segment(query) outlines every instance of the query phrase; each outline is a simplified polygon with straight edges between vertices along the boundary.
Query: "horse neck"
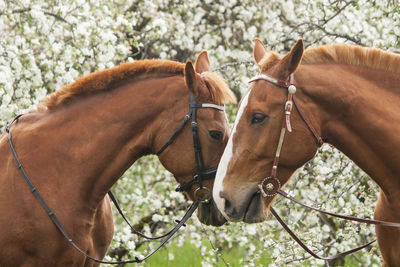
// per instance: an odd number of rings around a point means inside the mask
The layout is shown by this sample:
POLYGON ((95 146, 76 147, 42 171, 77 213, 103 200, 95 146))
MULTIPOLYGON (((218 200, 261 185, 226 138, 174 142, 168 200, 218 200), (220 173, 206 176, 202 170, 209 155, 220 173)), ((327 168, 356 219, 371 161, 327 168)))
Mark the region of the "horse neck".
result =
POLYGON ((343 152, 367 173, 371 178, 375 180, 387 195, 395 194, 400 187, 400 171, 398 167, 400 162, 400 156, 396 148, 400 147, 400 138, 396 133, 400 131, 400 108, 398 104, 400 100, 399 88, 395 88, 400 82, 399 73, 393 73, 356 66, 333 64, 318 64, 302 66, 295 79, 299 82, 300 94, 298 98, 304 98, 301 105, 306 106, 315 126, 320 131, 322 138, 343 152))
POLYGON ((16 127, 15 141, 18 145, 18 152, 26 164, 25 168, 35 180, 39 180, 38 188, 42 184, 47 186, 41 190, 60 192, 60 197, 64 193, 66 199, 73 198, 94 210, 117 179, 140 157, 153 151, 153 141, 160 127, 162 121, 169 121, 178 116, 184 117, 185 108, 188 104, 187 93, 182 76, 171 76, 171 77, 143 79, 118 88, 85 97, 73 103, 50 112, 27 114, 25 119, 28 123, 24 124, 24 115, 16 126, 20 126, 21 131, 16 127), (32 143, 41 144, 37 147, 32 149, 32 143), (170 106, 174 106, 173 113, 170 106), (179 107, 181 112, 176 111, 179 107))

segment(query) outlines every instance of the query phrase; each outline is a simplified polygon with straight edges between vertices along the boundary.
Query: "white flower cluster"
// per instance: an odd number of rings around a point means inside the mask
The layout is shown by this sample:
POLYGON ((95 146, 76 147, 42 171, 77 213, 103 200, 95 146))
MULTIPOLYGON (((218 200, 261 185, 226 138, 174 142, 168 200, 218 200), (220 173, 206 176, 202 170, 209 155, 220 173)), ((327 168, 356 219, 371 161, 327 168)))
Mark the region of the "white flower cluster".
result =
MULTIPOLYGON (((303 38, 307 47, 337 42, 353 43, 396 50, 400 49, 399 34, 400 9, 396 1, 273 0, 269 1, 234 0, 226 1, 181 1, 165 0, 149 1, 137 0, 127 1, 51 0, 47 1, 31 0, 8 1, 0 0, 0 129, 17 114, 33 108, 47 94, 83 75, 128 61, 146 58, 174 59, 182 62, 192 58, 202 50, 209 50, 212 67, 223 75, 238 95, 247 89, 247 80, 257 72, 251 55, 254 36, 263 40, 269 49, 282 53, 287 52, 298 38, 303 38)), ((240 256, 235 263, 242 266, 295 266, 304 262, 308 265, 324 265, 321 261, 310 258, 272 219, 257 225, 230 224, 217 228, 203 226, 194 216, 166 248, 190 245, 201 253, 201 266, 215 266, 229 260, 226 255, 235 254, 240 256)), ((300 169, 287 188, 292 195, 314 205, 331 211, 372 218, 378 188, 364 173, 341 153, 326 144, 320 150, 316 158, 300 169)), ((138 160, 123 176, 113 190, 130 219, 144 234, 157 236, 174 227, 173 219, 179 219, 189 204, 183 194, 174 191, 176 183, 171 174, 164 169, 155 156, 138 160)), ((328 255, 354 247, 374 237, 374 228, 348 223, 310 212, 281 199, 275 204, 276 209, 305 242, 322 255, 328 255)), ((115 235, 107 259, 140 257, 159 244, 146 242, 133 235, 118 214, 115 214, 115 235)), ((370 250, 364 250, 337 262, 338 265, 350 264, 372 266, 380 262, 378 249, 375 244, 370 250)), ((172 262, 183 256, 167 252, 165 258, 172 262)), ((229 120, 233 121, 236 107, 229 106, 229 120)))
POLYGON ((128 21, 120 11, 126 1, 121 1, 117 7, 114 2, 107 5, 96 2, 90 3, 86 1, 69 1, 67 5, 64 1, 6 1, 0 0, 0 31, 1 35, 0 44, 0 99, 1 103, 0 122, 0 129, 15 115, 33 107, 47 94, 74 80, 79 76, 114 65, 125 60, 130 48, 129 43, 124 37, 124 32, 132 27, 132 21, 128 21))

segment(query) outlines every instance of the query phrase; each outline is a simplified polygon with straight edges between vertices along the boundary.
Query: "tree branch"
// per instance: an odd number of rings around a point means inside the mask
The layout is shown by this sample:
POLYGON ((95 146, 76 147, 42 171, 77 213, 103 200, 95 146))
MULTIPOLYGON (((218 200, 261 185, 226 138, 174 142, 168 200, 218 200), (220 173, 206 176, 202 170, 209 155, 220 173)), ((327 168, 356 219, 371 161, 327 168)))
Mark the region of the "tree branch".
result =
MULTIPOLYGON (((46 11, 41 11, 46 15, 51 16, 57 19, 58 20, 68 24, 71 26, 72 26, 72 24, 62 17, 60 15, 56 14, 46 11)), ((30 8, 26 8, 22 9, 16 9, 11 11, 10 13, 13 14, 29 12, 33 9, 30 8)), ((0 12, 0 16, 6 14, 6 12, 0 12)))

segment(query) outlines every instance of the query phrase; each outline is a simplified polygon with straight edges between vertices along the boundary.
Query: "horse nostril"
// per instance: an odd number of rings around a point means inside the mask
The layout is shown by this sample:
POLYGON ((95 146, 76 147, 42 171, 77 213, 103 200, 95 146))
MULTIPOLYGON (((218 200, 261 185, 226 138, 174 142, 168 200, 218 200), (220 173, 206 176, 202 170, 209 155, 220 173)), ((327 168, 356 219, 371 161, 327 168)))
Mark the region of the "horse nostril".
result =
POLYGON ((234 211, 234 206, 233 204, 227 197, 223 192, 220 192, 220 196, 223 200, 224 198, 224 212, 229 216, 231 216, 234 211))

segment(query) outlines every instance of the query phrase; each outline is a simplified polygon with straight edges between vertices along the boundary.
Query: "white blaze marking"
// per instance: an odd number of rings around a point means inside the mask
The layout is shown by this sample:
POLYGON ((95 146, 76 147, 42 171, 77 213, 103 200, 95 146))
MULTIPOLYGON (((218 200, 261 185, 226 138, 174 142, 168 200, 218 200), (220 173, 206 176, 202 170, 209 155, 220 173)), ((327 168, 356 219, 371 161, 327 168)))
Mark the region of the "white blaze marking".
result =
POLYGON ((223 190, 223 181, 226 175, 228 166, 231 160, 233 153, 233 137, 236 131, 237 126, 241 118, 248 103, 248 98, 250 93, 250 89, 246 94, 242 101, 241 105, 236 117, 234 125, 233 130, 230 136, 226 147, 219 163, 217 171, 213 189, 213 198, 218 208, 223 215, 228 218, 224 212, 225 200, 220 197, 220 194, 223 190))

